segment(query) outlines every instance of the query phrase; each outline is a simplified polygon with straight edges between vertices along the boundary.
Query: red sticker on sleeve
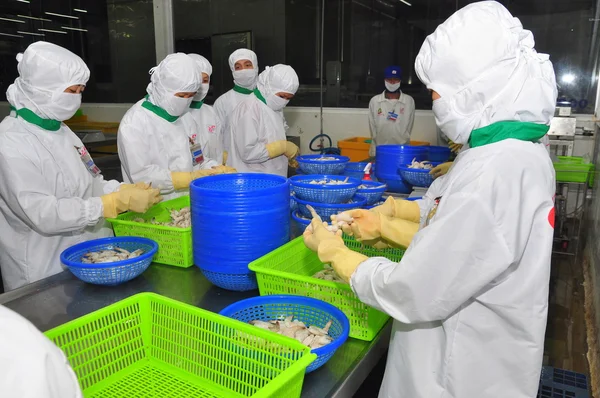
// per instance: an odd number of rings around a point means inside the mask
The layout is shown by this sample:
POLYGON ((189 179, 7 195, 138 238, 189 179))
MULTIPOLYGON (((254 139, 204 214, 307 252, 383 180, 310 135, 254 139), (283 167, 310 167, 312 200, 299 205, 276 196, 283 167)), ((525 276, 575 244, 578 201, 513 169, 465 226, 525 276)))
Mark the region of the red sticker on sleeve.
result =
POLYGON ((551 227, 554 229, 555 225, 555 207, 553 207, 550 211, 548 215, 548 221, 551 227))

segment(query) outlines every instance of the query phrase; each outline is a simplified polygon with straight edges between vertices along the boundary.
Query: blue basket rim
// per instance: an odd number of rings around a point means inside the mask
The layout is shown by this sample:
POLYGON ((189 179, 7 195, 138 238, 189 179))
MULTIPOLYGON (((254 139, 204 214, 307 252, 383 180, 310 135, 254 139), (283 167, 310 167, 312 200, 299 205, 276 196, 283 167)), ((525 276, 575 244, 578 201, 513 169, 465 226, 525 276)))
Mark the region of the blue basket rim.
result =
POLYGON ((428 148, 431 153, 431 151, 436 152, 451 152, 451 149, 447 147, 443 146, 430 146, 426 148, 428 148))
POLYGON ((387 184, 383 182, 368 180, 361 180, 361 184, 358 185, 369 185, 376 186, 379 188, 358 188, 357 190, 357 194, 358 192, 365 193, 375 193, 382 189, 384 190, 387 189, 387 184), (382 187, 378 187, 380 186, 384 186, 382 187))
POLYGON ((225 174, 215 175, 197 179, 191 182, 190 187, 190 192, 201 193, 217 193, 221 195, 225 193, 232 196, 250 196, 257 193, 263 195, 271 191, 275 191, 277 192, 283 187, 289 184, 288 178, 274 174, 260 173, 233 173, 231 174, 225 174), (264 180, 277 181, 282 184, 275 186, 253 191, 239 191, 241 192, 217 190, 210 188, 206 188, 202 186, 213 182, 221 180, 226 181, 235 179, 254 180, 264 180))
POLYGON ((300 216, 299 210, 294 210, 292 213, 292 217, 295 221, 300 223, 304 225, 304 224, 308 225, 313 221, 300 216))
POLYGON ((315 184, 305 183, 301 180, 330 179, 345 180, 346 176, 341 175, 321 174, 310 174, 308 175, 297 175, 289 178, 291 186, 295 186, 303 188, 316 189, 332 190, 347 189, 352 189, 357 188, 360 184, 360 180, 347 176, 348 180, 347 184, 341 185, 321 185, 315 184))
POLYGON ((423 199, 422 195, 421 197, 418 197, 406 198, 407 201, 414 201, 423 199))
POLYGON ((382 152, 380 151, 387 152, 426 152, 428 147, 429 146, 416 146, 406 145, 388 144, 383 145, 377 145, 377 152, 382 152))
POLYGON ((298 203, 304 205, 310 205, 314 207, 327 208, 335 208, 356 207, 354 206, 362 207, 367 202, 367 198, 363 196, 359 195, 354 195, 352 198, 352 203, 337 204, 333 204, 321 203, 309 201, 302 200, 296 197, 293 199, 298 203))
MULTIPOLYGON (((428 173, 432 170, 430 169, 420 169, 410 168, 406 166, 400 166, 402 167, 398 167, 398 172, 411 172, 424 173, 428 173)), ((434 167, 435 167, 444 162, 428 162, 434 167)))
POLYGON ((295 158, 298 163, 318 164, 331 165, 331 164, 348 163, 350 158, 346 156, 336 155, 301 155, 295 158), (329 157, 333 157, 337 159, 335 160, 321 161, 313 160, 324 156, 329 157))
MULTIPOLYGON (((293 304, 299 304, 308 306, 322 310, 338 320, 342 325, 342 333, 337 338, 327 345, 316 349, 311 349, 311 352, 317 355, 323 354, 337 350, 347 339, 349 335, 350 325, 347 316, 340 310, 336 307, 324 301, 308 297, 292 295, 268 295, 264 296, 259 296, 241 300, 234 303, 226 307, 219 312, 219 315, 230 317, 231 314, 247 308, 263 304, 272 303, 279 303, 283 302, 293 304)), ((298 341, 291 337, 288 338, 298 341)))
POLYGON ((60 258, 61 262, 67 267, 97 269, 118 267, 132 264, 150 259, 155 255, 158 250, 158 243, 151 239, 141 237, 125 236, 120 237, 109 237, 96 239, 78 243, 66 249, 61 253, 60 258), (92 248, 102 245, 111 244, 117 247, 119 242, 143 243, 152 246, 152 249, 135 258, 108 263, 90 264, 86 264, 79 262, 72 261, 67 259, 72 253, 83 249, 92 248))

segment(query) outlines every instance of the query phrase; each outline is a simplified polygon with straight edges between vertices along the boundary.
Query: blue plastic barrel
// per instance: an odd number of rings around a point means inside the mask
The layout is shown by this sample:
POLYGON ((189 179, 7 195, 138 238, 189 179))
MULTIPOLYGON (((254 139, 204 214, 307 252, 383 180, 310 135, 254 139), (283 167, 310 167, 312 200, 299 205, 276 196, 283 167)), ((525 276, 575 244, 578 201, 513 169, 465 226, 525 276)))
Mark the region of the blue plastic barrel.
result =
POLYGON ((229 174, 207 177, 195 180, 190 186, 190 196, 192 219, 192 238, 194 262, 214 285, 230 290, 244 291, 257 288, 255 276, 248 268, 249 263, 281 246, 289 241, 290 225, 290 194, 289 183, 285 177, 268 174, 248 173, 246 174, 229 174))
POLYGON ((451 155, 451 151, 448 147, 440 146, 430 146, 426 148, 428 148, 429 152, 429 161, 434 162, 440 162, 440 163, 448 161, 451 155))
POLYGON ((414 158, 418 161, 428 160, 428 148, 424 146, 394 145, 379 145, 376 150, 375 174, 378 180, 387 184, 389 192, 404 193, 411 193, 412 187, 406 182, 402 178, 398 173, 398 168, 410 164, 414 158))

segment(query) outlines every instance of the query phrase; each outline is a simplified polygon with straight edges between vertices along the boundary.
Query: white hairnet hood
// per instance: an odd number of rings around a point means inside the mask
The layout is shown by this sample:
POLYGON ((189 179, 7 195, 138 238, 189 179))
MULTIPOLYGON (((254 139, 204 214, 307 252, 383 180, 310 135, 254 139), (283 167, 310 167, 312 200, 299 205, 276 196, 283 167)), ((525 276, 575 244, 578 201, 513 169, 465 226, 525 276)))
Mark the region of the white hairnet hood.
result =
POLYGON ((236 50, 230 55, 229 60, 229 65, 232 72, 236 71, 235 70, 235 63, 241 60, 250 60, 257 71, 259 67, 258 64, 257 56, 254 51, 248 49, 242 48, 236 50))
POLYGON ((484 1, 468 5, 454 14, 427 37, 415 61, 415 71, 427 88, 440 94, 441 98, 434 101, 434 112, 437 124, 450 139, 458 143, 466 143, 472 131, 502 121, 516 121, 548 124, 553 116, 556 103, 557 91, 554 71, 548 55, 537 53, 534 48, 534 39, 531 32, 524 29, 520 21, 512 16, 506 8, 496 1, 484 1))
POLYGON ((259 76, 257 87, 263 96, 266 98, 279 92, 289 93, 294 96, 299 86, 299 79, 296 73, 292 67, 287 65, 279 64, 272 67, 267 67, 259 76))
MULTIPOLYGON (((175 53, 167 56, 158 66, 154 67, 150 70, 151 76, 151 83, 147 86, 147 91, 150 97, 150 102, 162 108, 174 116, 179 116, 181 109, 186 109, 178 102, 186 102, 174 96, 179 92, 197 92, 200 88, 202 80, 200 71, 194 60, 186 54, 182 53, 175 53)), ((188 105, 191 101, 189 98, 188 105)))
MULTIPOLYGON (((64 48, 45 41, 39 41, 28 46, 24 53, 17 55, 19 77, 9 87, 7 91, 7 99, 10 104, 17 109, 27 108, 42 118, 62 121, 68 119, 76 110, 62 109, 64 89, 74 85, 86 85, 90 76, 90 72, 83 60, 78 56, 64 48)), ((81 100, 81 95, 75 94, 65 94, 77 99, 81 100)), ((70 108, 74 107, 69 103, 70 108)))
MULTIPOLYGON (((189 56, 195 62, 199 69, 201 74, 206 73, 210 77, 212 74, 212 66, 210 62, 204 57, 198 54, 190 53, 189 56)), ((197 93, 194 97, 194 101, 201 101, 205 98, 208 93, 210 83, 202 83, 200 88, 197 93)), ((202 75, 200 79, 203 79, 202 75)))

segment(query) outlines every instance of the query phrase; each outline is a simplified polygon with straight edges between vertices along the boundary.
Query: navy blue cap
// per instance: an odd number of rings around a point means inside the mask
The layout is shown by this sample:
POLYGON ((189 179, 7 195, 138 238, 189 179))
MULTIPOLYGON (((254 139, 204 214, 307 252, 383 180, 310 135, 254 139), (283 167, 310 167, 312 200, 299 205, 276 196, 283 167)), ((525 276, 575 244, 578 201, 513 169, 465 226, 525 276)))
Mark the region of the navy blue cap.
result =
POLYGON ((402 79, 402 69, 398 66, 390 66, 385 69, 384 77, 385 79, 394 78, 402 79))

